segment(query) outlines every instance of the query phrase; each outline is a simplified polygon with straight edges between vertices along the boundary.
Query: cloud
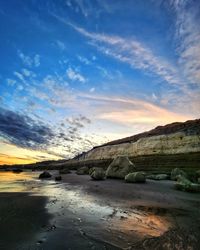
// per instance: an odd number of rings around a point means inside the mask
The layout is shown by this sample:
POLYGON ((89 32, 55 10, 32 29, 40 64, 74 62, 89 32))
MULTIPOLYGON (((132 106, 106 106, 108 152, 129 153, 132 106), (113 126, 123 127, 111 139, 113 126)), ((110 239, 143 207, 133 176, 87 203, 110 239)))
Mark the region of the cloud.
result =
POLYGON ((28 78, 29 77, 36 77, 36 74, 33 72, 25 68, 24 67, 21 71, 24 76, 28 78))
POLYGON ((7 154, 4 154, 0 153, 0 165, 13 164, 24 163, 29 163, 33 161, 33 158, 29 157, 19 157, 7 154))
POLYGON ((15 71, 13 74, 20 80, 23 82, 25 82, 24 76, 20 73, 15 71))
POLYGON ((89 92, 93 93, 95 90, 95 88, 93 87, 91 88, 90 88, 89 92))
POLYGON ((33 59, 33 62, 35 66, 36 67, 40 66, 40 55, 36 54, 33 59))
POLYGON ((36 121, 25 115, 9 110, 2 108, 0 108, 0 133, 1 137, 2 137, 11 143, 20 147, 35 149, 40 148, 49 145, 51 139, 53 138, 54 134, 50 128, 36 121))
POLYGON ((10 86, 14 86, 15 85, 17 81, 9 78, 7 80, 7 84, 10 86))
POLYGON ((58 19, 68 25, 69 25, 78 32, 91 40, 90 44, 94 46, 105 55, 110 56, 124 63, 128 64, 133 68, 140 69, 149 74, 152 73, 158 76, 163 80, 171 84, 181 84, 181 80, 178 75, 178 73, 173 65, 172 65, 167 61, 163 58, 159 57, 154 54, 152 50, 139 41, 134 38, 123 38, 119 36, 108 35, 104 34, 89 32, 82 28, 68 22, 57 16, 54 16, 58 19))
POLYGON ((65 44, 61 41, 59 40, 57 40, 56 43, 58 47, 62 50, 65 50, 66 48, 65 44))
POLYGON ((200 5, 198 1, 194 4, 190 4, 194 1, 182 0, 177 0, 175 1, 170 1, 173 10, 175 14, 176 22, 176 30, 175 37, 179 59, 178 61, 183 73, 188 79, 192 83, 199 84, 200 82, 200 31, 199 27, 200 19, 200 5))
POLYGON ((67 0, 66 3, 67 6, 72 10, 77 13, 80 13, 86 18, 90 17, 88 16, 93 16, 98 18, 101 13, 108 13, 110 14, 116 7, 117 3, 110 5, 111 4, 104 0, 96 0, 95 2, 92 0, 67 0))
POLYGON ((25 65, 29 67, 35 66, 36 67, 40 66, 40 55, 37 54, 32 57, 26 55, 19 50, 18 53, 19 58, 21 59, 24 64, 25 65))
POLYGON ((100 108, 96 110, 96 114, 95 118, 98 119, 106 120, 129 126, 137 124, 150 124, 152 127, 157 125, 161 125, 176 121, 184 121, 189 119, 193 119, 194 117, 188 115, 184 115, 174 112, 168 110, 146 101, 135 99, 131 99, 119 97, 109 97, 103 96, 85 95, 85 98, 87 98, 94 101, 92 102, 98 104, 100 108))
POLYGON ((66 118, 66 121, 71 125, 75 126, 76 128, 80 128, 84 127, 84 124, 90 124, 91 122, 91 120, 85 116, 81 115, 77 116, 79 117, 74 117, 66 118))
POLYGON ((77 54, 77 59, 78 57, 79 61, 87 65, 91 64, 91 61, 90 61, 85 57, 78 55, 77 54))
POLYGON ((82 75, 76 70, 74 70, 70 67, 69 67, 66 72, 68 77, 69 77, 70 80, 75 81, 79 81, 83 83, 87 82, 86 81, 86 80, 83 75, 82 75))

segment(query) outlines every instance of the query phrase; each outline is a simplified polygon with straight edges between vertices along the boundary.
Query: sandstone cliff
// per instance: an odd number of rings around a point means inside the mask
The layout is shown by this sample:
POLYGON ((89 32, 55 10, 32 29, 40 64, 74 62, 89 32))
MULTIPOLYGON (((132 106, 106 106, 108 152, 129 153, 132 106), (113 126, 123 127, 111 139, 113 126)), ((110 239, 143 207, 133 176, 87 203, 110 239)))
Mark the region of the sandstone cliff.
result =
POLYGON ((118 155, 125 155, 132 159, 142 169, 152 169, 165 166, 167 168, 179 166, 187 168, 200 168, 200 119, 179 123, 174 123, 163 126, 156 127, 155 129, 136 135, 118 140, 113 141, 95 148, 83 154, 71 161, 72 164, 76 162, 84 164, 98 162, 98 164, 103 161, 104 163, 109 161, 118 155))

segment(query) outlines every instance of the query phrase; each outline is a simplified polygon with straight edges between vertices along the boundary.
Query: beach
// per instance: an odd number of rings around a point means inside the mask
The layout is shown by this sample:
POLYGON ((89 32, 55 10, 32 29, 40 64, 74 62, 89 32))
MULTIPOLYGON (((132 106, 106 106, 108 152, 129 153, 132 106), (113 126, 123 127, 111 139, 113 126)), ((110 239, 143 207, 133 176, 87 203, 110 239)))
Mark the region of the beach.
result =
MULTIPOLYGON (((11 249, 51 249, 154 249, 199 249, 200 239, 200 194, 182 192, 174 189, 174 182, 169 180, 161 181, 148 180, 143 184, 138 184, 126 183, 122 180, 109 179, 102 181, 94 181, 87 175, 76 175, 75 171, 70 174, 62 175, 62 181, 56 182, 53 177, 48 180, 38 180, 39 172, 33 172, 29 171, 18 174, 2 171, 0 174, 0 216, 1 222, 0 237, 0 249, 4 250, 11 249)), ((51 171, 53 176, 57 175, 58 171, 51 171)))

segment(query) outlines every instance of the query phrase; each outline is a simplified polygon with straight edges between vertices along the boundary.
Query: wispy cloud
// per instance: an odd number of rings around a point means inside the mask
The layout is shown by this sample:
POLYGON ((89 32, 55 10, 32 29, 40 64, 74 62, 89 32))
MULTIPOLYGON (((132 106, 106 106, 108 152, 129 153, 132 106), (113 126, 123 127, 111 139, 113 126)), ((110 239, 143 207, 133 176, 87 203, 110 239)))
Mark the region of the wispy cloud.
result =
POLYGON ((85 57, 78 55, 77 56, 77 57, 79 60, 81 62, 87 65, 88 65, 92 64, 90 60, 85 57))
POLYGON ((65 44, 61 41, 60 40, 56 40, 56 44, 59 48, 59 49, 63 50, 62 51, 66 49, 66 48, 65 44))
POLYGON ((92 16, 99 17, 101 13, 111 13, 116 7, 117 6, 119 7, 116 2, 115 4, 109 3, 107 1, 103 0, 96 0, 95 2, 92 0, 67 0, 66 3, 67 6, 72 10, 77 13, 81 13, 85 18, 89 18, 87 17, 92 16))
POLYGON ((175 68, 167 61, 165 59, 155 55, 153 51, 141 42, 134 38, 125 38, 118 36, 109 35, 89 32, 82 28, 68 22, 67 22, 61 18, 56 16, 59 20, 74 28, 78 32, 91 40, 90 44, 96 47, 100 51, 106 55, 114 58, 124 63, 129 64, 132 68, 140 69, 149 74, 154 74, 158 76, 163 80, 171 84, 181 84, 181 81, 175 68))
POLYGON ((190 4, 194 1, 182 0, 177 0, 170 2, 174 12, 175 12, 176 24, 176 31, 175 36, 177 47, 177 52, 179 56, 179 64, 182 69, 182 71, 191 83, 200 84, 200 30, 199 26, 200 20, 200 4, 194 5, 190 4))
POLYGON ((35 66, 36 67, 40 66, 40 55, 37 54, 31 57, 26 55, 22 52, 19 49, 18 54, 19 58, 21 59, 24 64, 25 65, 29 67, 35 66))
POLYGON ((20 81, 25 82, 24 76, 20 73, 16 71, 13 73, 19 80, 22 80, 20 81))
POLYGON ((71 68, 72 67, 69 67, 66 72, 68 77, 69 77, 70 80, 74 81, 78 81, 84 83, 86 82, 86 78, 82 75, 76 70, 71 68))
POLYGON ((99 107, 96 111, 96 119, 101 119, 108 120, 122 124, 130 126, 134 124, 150 124, 152 127, 160 124, 164 124, 176 121, 184 121, 190 118, 192 119, 192 116, 184 115, 174 112, 151 103, 143 100, 135 99, 131 99, 120 97, 110 97, 94 95, 85 95, 85 98, 87 98, 95 103, 95 102, 99 103, 99 107), (108 107, 105 109, 104 107, 108 107))

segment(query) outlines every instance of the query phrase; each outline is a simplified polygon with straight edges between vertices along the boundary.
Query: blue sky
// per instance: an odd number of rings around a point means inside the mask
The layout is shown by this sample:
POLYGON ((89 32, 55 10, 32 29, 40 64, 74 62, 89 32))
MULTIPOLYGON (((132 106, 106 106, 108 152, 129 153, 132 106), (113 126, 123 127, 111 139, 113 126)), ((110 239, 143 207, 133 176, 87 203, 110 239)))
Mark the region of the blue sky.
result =
POLYGON ((0 154, 1 162, 24 162, 70 157, 94 146, 113 139, 131 135, 171 122, 198 118, 200 107, 200 27, 200 2, 184 0, 165 1, 157 0, 77 0, 41 1, 35 0, 25 1, 9 0, 0 2, 0 30, 1 34, 0 45, 1 62, 0 75, 0 131, 1 145, 0 154))

